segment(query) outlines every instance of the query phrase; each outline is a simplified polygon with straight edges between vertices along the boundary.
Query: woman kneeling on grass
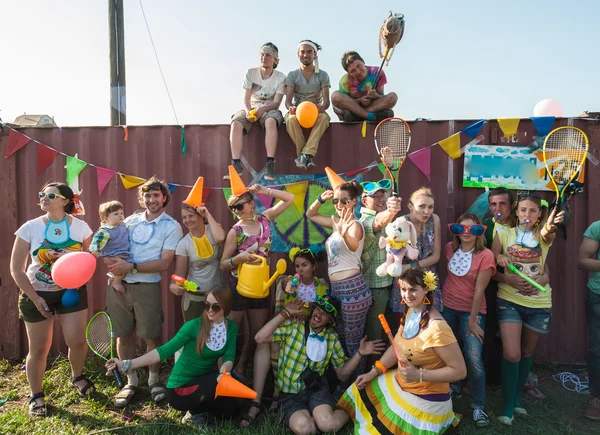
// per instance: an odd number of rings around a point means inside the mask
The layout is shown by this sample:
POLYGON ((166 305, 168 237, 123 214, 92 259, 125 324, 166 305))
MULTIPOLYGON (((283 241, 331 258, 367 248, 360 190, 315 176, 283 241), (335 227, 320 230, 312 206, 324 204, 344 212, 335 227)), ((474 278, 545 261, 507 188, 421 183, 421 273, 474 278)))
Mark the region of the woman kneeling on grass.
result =
MULTIPOLYGON (((231 372, 234 360, 238 330, 236 323, 224 318, 230 312, 232 296, 230 290, 223 286, 217 286, 205 296, 204 311, 200 317, 188 321, 169 342, 135 359, 122 361, 116 358, 109 360, 106 364, 109 373, 116 367, 123 373, 142 367, 157 363, 175 354, 177 350, 183 348, 183 352, 177 360, 169 377, 167 385, 167 398, 170 406, 180 411, 189 411, 191 422, 199 426, 207 426, 211 415, 233 416, 237 407, 234 399, 223 397, 215 398, 215 390, 222 373, 231 372), (216 370, 218 361, 222 356, 223 362, 219 371, 216 370)), ((188 420, 187 414, 184 420, 188 420)))
POLYGON ((354 433, 383 434, 426 434, 443 433, 456 421, 452 408, 449 383, 463 379, 466 375, 466 366, 456 339, 447 323, 431 302, 433 292, 437 287, 435 275, 418 267, 404 271, 398 280, 403 303, 407 310, 401 316, 399 329, 394 339, 399 356, 392 345, 369 372, 358 377, 355 384, 348 388, 338 403, 338 407, 346 410, 354 421, 354 433), (387 370, 397 365, 397 370, 387 370))

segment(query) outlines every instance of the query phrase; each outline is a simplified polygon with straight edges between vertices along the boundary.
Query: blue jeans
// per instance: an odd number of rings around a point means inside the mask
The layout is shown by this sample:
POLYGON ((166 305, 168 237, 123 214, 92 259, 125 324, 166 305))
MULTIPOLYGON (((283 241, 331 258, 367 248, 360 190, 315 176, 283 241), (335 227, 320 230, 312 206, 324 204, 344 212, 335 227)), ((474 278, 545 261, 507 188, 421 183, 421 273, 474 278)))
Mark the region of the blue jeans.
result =
MULTIPOLYGON (((468 378, 472 401, 471 406, 474 410, 478 408, 483 409, 485 400, 485 372, 482 355, 483 344, 475 335, 471 334, 467 335, 469 332, 468 324, 470 312, 457 311, 445 306, 444 310, 441 314, 451 328, 457 339, 461 339, 463 343, 465 359, 468 371, 468 378)), ((485 314, 479 313, 477 317, 477 324, 485 331, 485 314)), ((456 391, 460 391, 460 381, 452 383, 452 389, 456 391)))

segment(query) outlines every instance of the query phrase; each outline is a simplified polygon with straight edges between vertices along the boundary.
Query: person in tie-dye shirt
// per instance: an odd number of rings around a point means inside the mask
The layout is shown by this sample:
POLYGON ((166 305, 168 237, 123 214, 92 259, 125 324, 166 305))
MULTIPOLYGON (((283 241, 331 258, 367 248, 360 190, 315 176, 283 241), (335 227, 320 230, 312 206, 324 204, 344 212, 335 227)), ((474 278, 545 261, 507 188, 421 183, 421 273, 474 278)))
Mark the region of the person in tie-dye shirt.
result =
POLYGON ((397 95, 392 92, 385 95, 384 86, 387 82, 385 72, 381 71, 376 84, 374 83, 380 67, 366 65, 361 56, 356 51, 347 51, 340 62, 347 73, 339 81, 339 91, 334 92, 331 99, 334 111, 342 121, 347 122, 366 120, 378 122, 386 118, 394 116, 393 108, 397 101, 397 95))

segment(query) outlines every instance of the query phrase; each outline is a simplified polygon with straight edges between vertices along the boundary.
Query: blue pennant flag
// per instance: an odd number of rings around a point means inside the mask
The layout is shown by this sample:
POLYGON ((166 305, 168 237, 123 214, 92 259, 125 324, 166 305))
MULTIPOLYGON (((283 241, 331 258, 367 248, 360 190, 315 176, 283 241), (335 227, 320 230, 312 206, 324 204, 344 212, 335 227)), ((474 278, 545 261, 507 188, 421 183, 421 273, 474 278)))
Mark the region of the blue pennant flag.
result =
POLYGON ((539 136, 544 136, 548 134, 552 129, 555 120, 555 116, 543 116, 539 117, 531 117, 532 122, 534 125, 539 136))
POLYGON ((484 119, 477 121, 469 125, 462 130, 462 134, 463 133, 472 138, 475 138, 485 123, 485 119, 484 119))
POLYGON ((171 193, 175 191, 175 190, 178 186, 177 184, 167 183, 168 184, 168 188, 171 193))

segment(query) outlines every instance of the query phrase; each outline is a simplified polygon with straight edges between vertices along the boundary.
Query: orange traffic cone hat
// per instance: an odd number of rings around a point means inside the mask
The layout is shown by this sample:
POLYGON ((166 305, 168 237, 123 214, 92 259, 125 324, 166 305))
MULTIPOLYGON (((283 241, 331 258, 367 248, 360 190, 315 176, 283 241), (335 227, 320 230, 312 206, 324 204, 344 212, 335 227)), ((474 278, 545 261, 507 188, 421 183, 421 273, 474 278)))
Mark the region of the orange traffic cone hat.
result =
POLYGON ((182 203, 195 207, 200 206, 205 206, 202 200, 203 196, 203 177, 198 177, 198 178, 187 198, 182 203))
POLYGON ((229 165, 228 169, 230 178, 230 184, 232 192, 232 195, 236 196, 240 196, 249 191, 248 189, 235 169, 233 165, 229 165))
POLYGON ((257 397, 257 393, 253 390, 240 382, 233 378, 229 373, 226 372, 221 375, 221 378, 216 388, 215 397, 220 396, 232 397, 246 399, 254 399, 257 397))
POLYGON ((339 186, 344 183, 346 183, 346 181, 330 168, 329 167, 325 167, 325 171, 331 186, 332 190, 334 190, 339 186))

